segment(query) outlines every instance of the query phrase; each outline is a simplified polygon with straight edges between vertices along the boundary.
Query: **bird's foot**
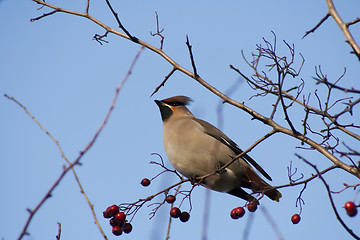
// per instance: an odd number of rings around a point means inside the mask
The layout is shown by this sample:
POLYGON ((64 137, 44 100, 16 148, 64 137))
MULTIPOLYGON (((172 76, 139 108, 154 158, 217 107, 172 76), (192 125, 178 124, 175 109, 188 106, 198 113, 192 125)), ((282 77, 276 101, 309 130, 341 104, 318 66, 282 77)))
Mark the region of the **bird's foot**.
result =
POLYGON ((189 178, 189 179, 192 185, 194 185, 199 182, 198 176, 195 175, 189 178))
POLYGON ((224 166, 220 164, 219 163, 216 167, 216 173, 219 174, 223 174, 227 172, 226 168, 223 169, 222 167, 224 166))

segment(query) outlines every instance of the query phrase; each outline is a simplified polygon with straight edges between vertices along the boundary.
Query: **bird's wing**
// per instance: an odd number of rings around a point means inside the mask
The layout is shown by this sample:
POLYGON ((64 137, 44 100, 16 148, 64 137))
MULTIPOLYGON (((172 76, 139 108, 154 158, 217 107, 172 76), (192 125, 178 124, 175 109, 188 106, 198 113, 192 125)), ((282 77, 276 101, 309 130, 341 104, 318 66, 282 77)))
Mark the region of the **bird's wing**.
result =
MULTIPOLYGON (((227 146, 237 155, 241 154, 243 152, 235 142, 234 142, 221 131, 220 130, 209 123, 200 119, 194 118, 194 121, 198 122, 204 128, 204 132, 210 136, 216 139, 227 146)), ((241 157, 252 165, 265 177, 269 180, 271 181, 272 179, 265 171, 261 166, 256 163, 254 159, 252 159, 249 155, 245 154, 241 157)))

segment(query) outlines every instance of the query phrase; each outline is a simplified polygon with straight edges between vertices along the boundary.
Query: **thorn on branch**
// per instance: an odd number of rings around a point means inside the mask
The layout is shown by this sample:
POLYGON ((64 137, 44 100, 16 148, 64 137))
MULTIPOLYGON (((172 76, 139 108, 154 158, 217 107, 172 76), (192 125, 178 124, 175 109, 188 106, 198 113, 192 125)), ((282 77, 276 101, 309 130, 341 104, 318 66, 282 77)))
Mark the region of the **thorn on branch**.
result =
POLYGON ((188 48, 190 56, 191 62, 193 68, 194 74, 194 78, 196 79, 200 76, 197 74, 197 70, 196 68, 194 59, 192 51, 192 47, 189 42, 188 36, 186 36, 186 44, 188 48))
POLYGON ((114 10, 109 1, 110 0, 106 0, 106 2, 111 11, 115 18, 118 24, 119 28, 123 30, 124 32, 130 39, 131 40, 136 43, 139 43, 139 40, 134 36, 132 36, 122 24, 118 16, 118 13, 114 11, 114 10))
POLYGON ((315 27, 305 33, 305 35, 301 38, 305 38, 308 34, 315 32, 316 29, 319 28, 322 23, 326 21, 329 16, 330 18, 330 13, 328 12, 320 21, 315 27))
POLYGON ((356 19, 350 22, 346 23, 347 28, 348 27, 359 22, 360 22, 360 18, 358 16, 356 19))
POLYGON ((158 87, 157 85, 157 87, 151 95, 150 97, 151 97, 157 92, 158 92, 159 89, 164 86, 166 82, 170 77, 170 76, 178 69, 174 67, 172 70, 165 78, 160 84, 158 87))
POLYGON ((59 11, 60 10, 56 9, 48 13, 44 13, 44 14, 38 17, 30 19, 30 22, 33 22, 39 20, 43 18, 51 15, 59 11))

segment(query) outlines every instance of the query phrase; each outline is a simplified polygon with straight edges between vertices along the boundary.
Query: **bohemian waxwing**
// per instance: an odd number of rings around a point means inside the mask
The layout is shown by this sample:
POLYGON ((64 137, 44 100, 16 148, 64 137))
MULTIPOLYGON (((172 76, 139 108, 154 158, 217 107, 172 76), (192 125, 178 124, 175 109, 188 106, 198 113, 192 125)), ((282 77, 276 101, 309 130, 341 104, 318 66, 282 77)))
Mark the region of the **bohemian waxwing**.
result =
POLYGON ((246 154, 222 171, 218 170, 224 165, 229 162, 242 151, 233 141, 217 128, 205 121, 196 118, 185 106, 192 100, 184 96, 176 96, 159 101, 155 99, 155 103, 159 106, 163 123, 163 140, 164 148, 169 160, 175 169, 187 178, 192 179, 203 176, 210 173, 216 173, 202 180, 201 184, 210 189, 221 192, 226 192, 250 202, 258 202, 255 198, 243 190, 241 187, 248 188, 255 192, 262 192, 272 200, 277 201, 282 197, 281 193, 275 189, 265 190, 271 188, 253 169, 248 163, 252 164, 264 177, 271 181, 271 178, 251 157, 246 154))

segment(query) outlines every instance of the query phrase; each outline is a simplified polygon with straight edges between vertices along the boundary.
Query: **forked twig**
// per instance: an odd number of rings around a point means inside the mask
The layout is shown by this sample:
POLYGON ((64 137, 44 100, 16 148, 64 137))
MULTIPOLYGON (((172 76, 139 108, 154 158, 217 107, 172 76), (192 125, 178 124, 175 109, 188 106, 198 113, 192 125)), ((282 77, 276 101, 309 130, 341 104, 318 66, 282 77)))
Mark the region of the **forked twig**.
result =
POLYGON ((327 191, 330 202, 337 219, 348 233, 353 237, 356 239, 360 240, 360 237, 355 234, 345 223, 340 216, 336 208, 329 185, 328 184, 320 173, 316 166, 317 165, 315 165, 311 163, 301 156, 297 154, 295 154, 298 158, 302 160, 314 169, 319 177, 323 183, 327 191))
MULTIPOLYGON (((56 143, 62 154, 62 157, 68 162, 69 166, 65 168, 52 186, 45 195, 36 206, 33 210, 27 209, 30 214, 22 230, 18 240, 22 239, 24 236, 29 234, 27 230, 32 219, 35 214, 51 195, 55 188, 59 185, 61 181, 67 173, 71 170, 73 170, 73 166, 78 165, 80 161, 86 152, 92 147, 102 130, 105 126, 115 106, 116 101, 120 90, 128 78, 139 56, 143 49, 142 46, 139 51, 135 57, 126 75, 117 88, 111 105, 103 121, 95 134, 88 145, 82 150, 77 158, 72 162, 68 161, 65 156, 58 143, 46 129, 42 127, 40 123, 27 111, 27 109, 16 100, 6 95, 4 96, 11 100, 12 100, 22 107, 26 112, 52 139, 56 143)), ((87 201, 92 211, 95 221, 98 227, 104 238, 107 239, 106 235, 102 230, 98 222, 94 211, 93 206, 87 197, 84 193, 83 194, 87 201)), ((78 185, 81 186, 81 184, 77 177, 78 185)))

